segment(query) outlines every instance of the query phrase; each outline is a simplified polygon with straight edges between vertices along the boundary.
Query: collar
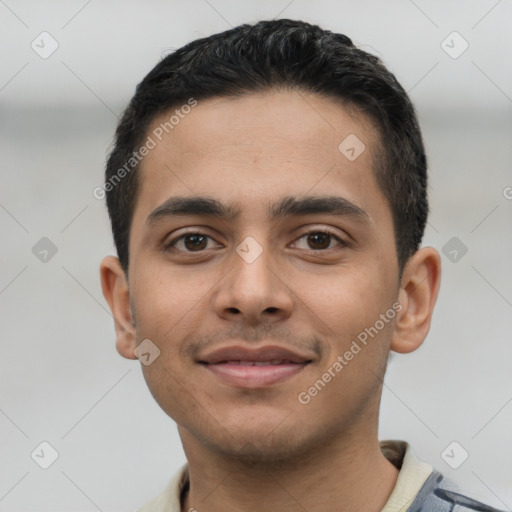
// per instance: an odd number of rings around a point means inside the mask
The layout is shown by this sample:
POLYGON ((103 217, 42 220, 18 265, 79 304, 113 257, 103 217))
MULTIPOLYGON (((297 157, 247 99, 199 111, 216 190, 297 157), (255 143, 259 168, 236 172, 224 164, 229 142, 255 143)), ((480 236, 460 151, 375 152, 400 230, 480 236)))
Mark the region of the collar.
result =
MULTIPOLYGON (((431 466, 419 460, 414 453, 407 442, 398 440, 382 440, 380 444, 381 451, 389 461, 395 465, 400 471, 394 488, 381 512, 402 512, 407 510, 414 500, 433 470, 431 466)), ((162 493, 138 510, 138 512, 181 512, 181 495, 183 490, 189 483, 188 463, 184 463, 174 475, 162 493)))

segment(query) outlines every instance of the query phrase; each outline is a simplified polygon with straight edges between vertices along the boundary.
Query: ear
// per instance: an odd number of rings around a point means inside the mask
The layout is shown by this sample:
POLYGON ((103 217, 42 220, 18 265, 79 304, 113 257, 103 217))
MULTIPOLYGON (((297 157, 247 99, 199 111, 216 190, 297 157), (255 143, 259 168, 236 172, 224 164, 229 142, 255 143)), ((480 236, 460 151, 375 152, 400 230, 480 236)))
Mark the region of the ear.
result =
POLYGON ((118 258, 111 256, 107 256, 102 261, 100 265, 100 274, 103 294, 109 306, 115 321, 116 345, 118 352, 124 357, 130 359, 136 359, 134 352, 136 345, 136 334, 131 310, 130 295, 126 276, 118 258))
POLYGON ((433 311, 439 291, 441 272, 441 259, 439 253, 432 247, 425 247, 418 250, 409 260, 404 267, 398 299, 402 307, 396 317, 395 329, 390 346, 390 350, 401 353, 408 353, 417 349, 423 342, 429 332, 433 311))

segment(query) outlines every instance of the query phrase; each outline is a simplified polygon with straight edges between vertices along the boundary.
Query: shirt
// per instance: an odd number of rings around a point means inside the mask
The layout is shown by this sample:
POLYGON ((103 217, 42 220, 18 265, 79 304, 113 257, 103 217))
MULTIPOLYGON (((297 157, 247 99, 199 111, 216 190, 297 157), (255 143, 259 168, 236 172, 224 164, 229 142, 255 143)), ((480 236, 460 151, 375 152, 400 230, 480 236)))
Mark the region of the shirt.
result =
MULTIPOLYGON (((465 511, 482 512, 501 512, 495 509, 454 491, 457 485, 447 479, 430 465, 418 459, 407 442, 398 440, 385 440, 380 442, 381 451, 388 460, 400 470, 394 487, 385 505, 381 512, 461 512, 465 511)), ((138 512, 181 512, 181 495, 189 480, 188 464, 184 464, 175 474, 163 492, 139 509, 138 512)))

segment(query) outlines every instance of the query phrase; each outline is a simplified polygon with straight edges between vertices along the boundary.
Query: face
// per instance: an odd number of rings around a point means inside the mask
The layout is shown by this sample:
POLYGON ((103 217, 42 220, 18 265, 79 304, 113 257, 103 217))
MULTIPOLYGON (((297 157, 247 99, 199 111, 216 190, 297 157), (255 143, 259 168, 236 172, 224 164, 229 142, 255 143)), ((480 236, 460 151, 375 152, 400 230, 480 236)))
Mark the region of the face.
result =
MULTIPOLYGON (((379 143, 375 128, 367 118, 333 99, 298 92, 273 92, 202 101, 164 136, 143 160, 130 238, 129 295, 135 323, 133 347, 120 350, 126 354, 146 338, 161 352, 151 364, 141 366, 148 386, 163 410, 177 422, 186 448, 196 444, 224 454, 283 460, 333 437, 376 429, 382 379, 390 347, 399 289, 398 267, 391 209, 374 178, 375 150, 379 143)), ((168 113, 154 120, 150 133, 169 118, 168 113)))

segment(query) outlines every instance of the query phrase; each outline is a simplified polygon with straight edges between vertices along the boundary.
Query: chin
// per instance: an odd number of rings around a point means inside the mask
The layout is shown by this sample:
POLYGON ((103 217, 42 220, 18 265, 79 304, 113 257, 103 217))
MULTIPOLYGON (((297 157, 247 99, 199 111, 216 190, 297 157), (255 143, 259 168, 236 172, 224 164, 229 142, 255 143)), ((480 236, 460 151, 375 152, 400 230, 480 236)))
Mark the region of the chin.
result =
POLYGON ((291 464, 295 464, 297 459, 302 459, 304 456, 303 444, 300 439, 290 439, 290 435, 284 435, 273 438, 270 436, 252 436, 252 440, 245 437, 238 437, 229 441, 223 445, 217 444, 214 449, 225 457, 233 459, 248 467, 255 468, 261 467, 263 469, 273 466, 285 466, 291 464))
POLYGON ((269 414, 265 416, 246 418, 237 417, 239 421, 229 421, 220 423, 224 428, 214 433, 211 429, 207 438, 201 435, 203 443, 211 450, 226 458, 230 458, 250 467, 268 468, 268 466, 284 466, 288 464, 296 464, 297 460, 303 460, 308 445, 314 444, 316 435, 308 436, 303 427, 299 428, 296 424, 287 422, 285 418, 294 416, 289 411, 281 410, 279 414, 269 414))

